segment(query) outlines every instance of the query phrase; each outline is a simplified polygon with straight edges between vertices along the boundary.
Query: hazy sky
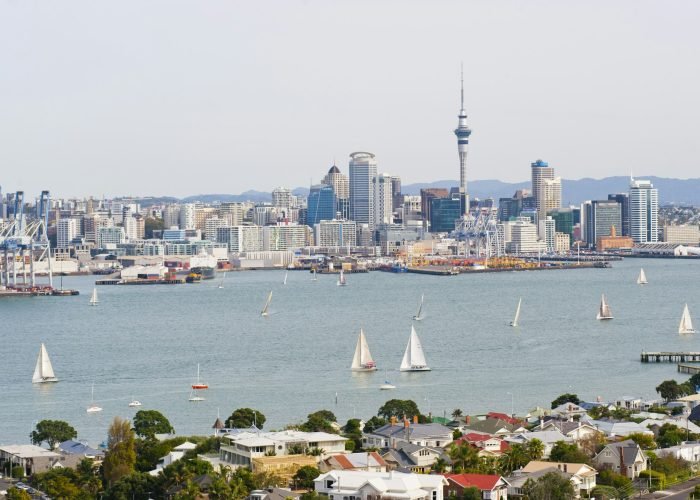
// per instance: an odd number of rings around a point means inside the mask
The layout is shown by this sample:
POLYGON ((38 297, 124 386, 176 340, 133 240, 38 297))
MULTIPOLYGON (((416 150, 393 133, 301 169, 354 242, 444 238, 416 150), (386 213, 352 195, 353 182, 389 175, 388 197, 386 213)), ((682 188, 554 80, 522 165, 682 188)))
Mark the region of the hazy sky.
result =
POLYGON ((296 187, 318 182, 334 160, 345 174, 349 152, 375 152, 381 171, 400 175, 405 183, 459 178, 454 130, 459 106, 459 65, 464 61, 466 106, 472 131, 468 179, 528 180, 530 162, 540 157, 550 162, 564 178, 641 174, 682 177, 700 177, 700 1, 467 0, 455 1, 218 1, 138 0, 100 1, 0 0, 0 183, 4 191, 25 190, 30 197, 47 188, 56 196, 235 193, 249 189, 268 190, 277 185, 296 187))

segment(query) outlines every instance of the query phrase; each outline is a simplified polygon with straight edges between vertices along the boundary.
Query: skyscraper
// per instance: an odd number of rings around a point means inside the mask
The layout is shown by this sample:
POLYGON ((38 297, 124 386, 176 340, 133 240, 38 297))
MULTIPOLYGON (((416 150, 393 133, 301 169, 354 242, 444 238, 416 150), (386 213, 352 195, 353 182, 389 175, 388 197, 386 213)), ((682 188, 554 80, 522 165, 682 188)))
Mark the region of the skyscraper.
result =
POLYGON ((454 131, 457 138, 460 167, 460 178, 459 191, 461 206, 461 210, 462 214, 468 212, 469 208, 469 196, 467 191, 466 164, 468 150, 469 138, 471 134, 471 130, 467 125, 467 116, 464 105, 463 71, 462 70, 461 85, 461 106, 458 118, 458 126, 454 131))
POLYGON ((629 204, 629 193, 618 193, 616 194, 608 194, 608 200, 617 201, 621 205, 622 223, 622 227, 618 234, 625 236, 630 236, 630 227, 629 204))
POLYGON ((535 202, 538 220, 545 220, 548 210, 560 208, 561 204, 561 178, 554 178, 554 168, 549 166, 545 161, 539 159, 531 164, 531 172, 532 192, 535 202))
POLYGON ((393 220, 392 176, 386 173, 382 173, 375 176, 373 180, 374 200, 374 218, 375 226, 382 224, 391 224, 393 220))
POLYGON ((320 184, 311 186, 307 204, 307 213, 306 224, 312 228, 322 220, 334 220, 336 213, 336 201, 333 187, 328 185, 320 184))
POLYGON ((323 179, 321 183, 323 184, 332 186, 335 194, 336 203, 336 207, 335 209, 342 219, 349 219, 349 177, 341 173, 337 166, 333 165, 328 171, 327 175, 323 179))
POLYGON ((630 235, 635 243, 653 243, 658 242, 658 190, 654 188, 651 182, 647 180, 640 180, 630 179, 629 201, 630 235))
POLYGON ((582 207, 582 215, 584 220, 582 236, 590 247, 594 248, 599 237, 611 236, 616 229, 621 227, 622 221, 620 204, 615 201, 604 200, 585 201, 582 207))
POLYGON ((366 152, 355 152, 350 154, 349 171, 349 189, 350 201, 349 206, 351 219, 359 224, 368 224, 371 230, 374 226, 374 199, 373 180, 377 173, 377 162, 374 154, 366 152))

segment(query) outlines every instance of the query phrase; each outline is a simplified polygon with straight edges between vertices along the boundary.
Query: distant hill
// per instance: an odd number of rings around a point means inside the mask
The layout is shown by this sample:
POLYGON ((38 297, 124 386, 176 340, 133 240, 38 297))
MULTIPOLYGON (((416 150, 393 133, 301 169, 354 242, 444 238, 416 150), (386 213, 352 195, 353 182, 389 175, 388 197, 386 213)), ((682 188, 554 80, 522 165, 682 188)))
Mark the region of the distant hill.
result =
MULTIPOLYGON (((608 194, 628 191, 629 177, 623 176, 617 176, 600 179, 585 178, 576 180, 562 179, 562 205, 579 204, 585 200, 606 199, 608 194)), ((651 180, 658 191, 661 204, 672 204, 700 206, 700 178, 688 179, 679 179, 648 176, 638 178, 651 180)), ((191 203, 199 201, 204 203, 225 202, 270 202, 272 193, 250 190, 239 194, 203 194, 190 196, 180 199, 169 197, 145 197, 137 200, 146 206, 163 203, 191 203)), ((469 183, 469 191, 472 198, 495 198, 510 197, 519 189, 530 189, 530 181, 511 183, 494 180, 474 180, 469 183)), ((418 183, 402 185, 403 194, 418 195, 423 188, 448 188, 457 186, 458 180, 442 180, 429 183, 418 183)), ((309 188, 298 187, 292 190, 293 195, 308 196, 309 188)))

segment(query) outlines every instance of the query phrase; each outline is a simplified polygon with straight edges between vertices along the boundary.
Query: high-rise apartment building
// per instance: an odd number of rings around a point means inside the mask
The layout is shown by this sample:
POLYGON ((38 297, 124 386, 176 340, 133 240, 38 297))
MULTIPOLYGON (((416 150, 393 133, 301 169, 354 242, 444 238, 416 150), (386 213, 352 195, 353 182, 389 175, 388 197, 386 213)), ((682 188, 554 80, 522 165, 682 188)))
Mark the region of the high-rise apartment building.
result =
POLYGON ((171 204, 166 206, 163 210, 163 217, 164 227, 168 229, 172 227, 179 227, 180 223, 180 205, 171 204))
POLYGON ((341 220, 324 220, 315 225, 315 246, 332 247, 355 246, 357 237, 357 227, 355 221, 341 220))
POLYGON ((57 247, 62 249, 69 247, 71 242, 78 234, 76 218, 63 218, 58 221, 56 230, 57 242, 57 247))
POLYGON ((277 212, 282 218, 287 218, 289 211, 293 204, 293 196, 291 192, 288 188, 278 187, 272 190, 272 205, 276 208, 277 212))
POLYGON ((349 170, 350 218, 360 225, 367 224, 373 229, 375 220, 374 213, 374 197, 373 180, 377 173, 377 162, 374 154, 366 152, 355 152, 350 155, 349 170))
POLYGON ((251 252, 263 251, 263 226, 252 226, 229 226, 217 228, 217 242, 227 244, 228 252, 232 253, 251 252))
POLYGON ((393 177, 389 174, 384 173, 376 175, 373 179, 374 201, 374 219, 375 227, 381 224, 389 224, 393 223, 393 202, 392 191, 393 177))
MULTIPOLYGON (((554 168, 549 166, 548 163, 539 159, 531 164, 531 174, 532 194, 534 198, 538 219, 544 219, 546 215, 547 197, 547 193, 551 198, 556 190, 556 186, 551 183, 544 183, 548 180, 551 181, 555 179, 554 174, 554 168)), ((561 199, 561 184, 559 181, 559 203, 561 199)), ((549 208, 560 208, 557 206, 552 206, 549 208)))
POLYGON ((658 190, 654 188, 651 182, 647 180, 639 180, 631 179, 629 192, 630 216, 630 235, 635 243, 653 243, 658 242, 658 190))
POLYGON ((128 216, 124 218, 123 224, 125 235, 128 240, 139 240, 144 238, 145 234, 145 219, 141 215, 137 214, 132 216, 128 216))
POLYGON ((196 209, 195 204, 191 203, 187 203, 180 206, 179 221, 179 225, 180 229, 195 229, 195 213, 196 209))

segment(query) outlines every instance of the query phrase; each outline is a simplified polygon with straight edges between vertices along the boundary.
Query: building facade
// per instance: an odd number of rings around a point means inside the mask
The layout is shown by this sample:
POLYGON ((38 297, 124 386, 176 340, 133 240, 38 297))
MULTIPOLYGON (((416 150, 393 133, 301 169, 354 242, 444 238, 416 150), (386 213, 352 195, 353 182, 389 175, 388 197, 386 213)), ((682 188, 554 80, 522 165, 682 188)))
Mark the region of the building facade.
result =
POLYGON ((350 214, 350 218, 359 224, 367 224, 373 227, 375 219, 374 214, 374 197, 373 180, 377 173, 377 162, 374 154, 365 152, 355 152, 350 155, 349 172, 349 188, 350 200, 349 204, 350 214))
POLYGON ((635 243, 654 243, 658 242, 658 190, 654 188, 651 182, 647 180, 638 180, 632 179, 630 183, 629 197, 630 215, 630 235, 635 243))

